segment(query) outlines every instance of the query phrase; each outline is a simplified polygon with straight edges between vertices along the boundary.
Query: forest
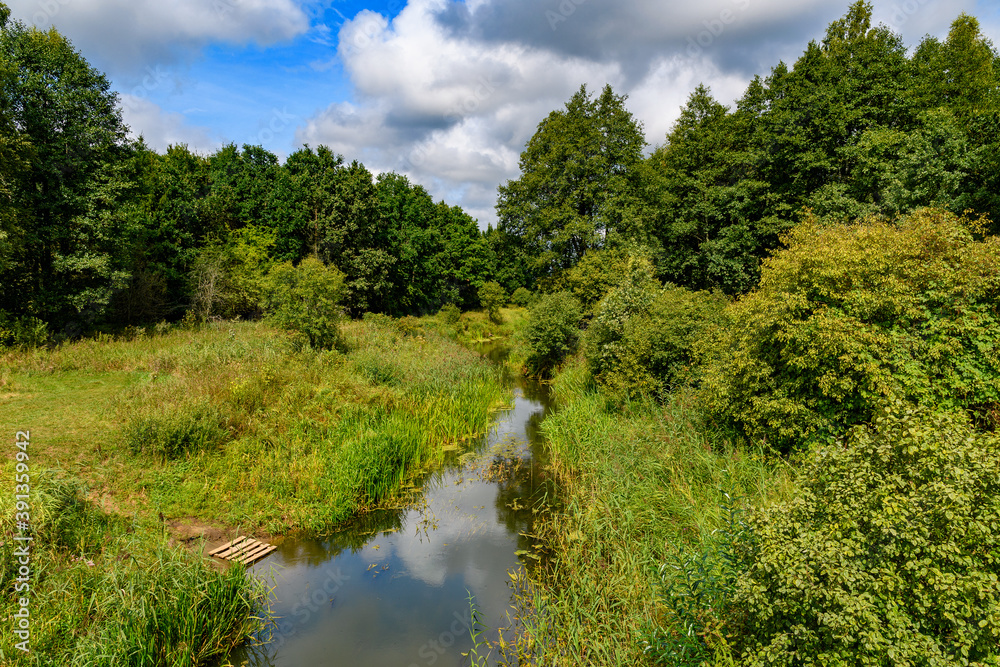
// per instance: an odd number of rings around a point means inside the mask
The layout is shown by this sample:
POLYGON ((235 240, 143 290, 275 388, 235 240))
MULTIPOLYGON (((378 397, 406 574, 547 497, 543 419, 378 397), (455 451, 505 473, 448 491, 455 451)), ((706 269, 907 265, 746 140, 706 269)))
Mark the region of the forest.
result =
MULTIPOLYGON (((497 190, 497 227, 486 227, 397 173, 378 173, 325 147, 302 146, 283 162, 262 147, 228 145, 207 156, 176 145, 161 154, 129 136, 109 82, 61 34, 28 28, 0 9, 0 390, 15 396, 54 374, 70 385, 79 371, 146 373, 151 383, 116 387, 109 417, 124 434, 111 459, 123 470, 146 466, 138 482, 113 482, 121 499, 151 493, 170 515, 199 513, 230 521, 244 510, 273 532, 322 528, 393 497, 413 467, 435 458, 439 442, 483 429, 503 390, 497 375, 459 343, 504 336, 511 348, 507 368, 551 383, 558 409, 543 424, 561 500, 534 528, 540 565, 513 583, 519 626, 500 637, 509 664, 610 665, 996 665, 1000 659, 1000 56, 974 16, 958 15, 944 40, 929 36, 914 46, 872 19, 872 4, 858 0, 795 60, 755 77, 731 107, 698 85, 663 142, 651 146, 622 94, 584 87, 541 121, 520 156, 520 175, 497 190), (253 502, 234 510, 156 481, 182 466, 191 479, 212 468, 228 489, 254 488, 253 502), (318 483, 299 470, 264 484, 270 450, 267 429, 293 435, 318 483), (380 433, 427 431, 435 435, 359 443, 346 434, 361 422, 380 433)), ((218 637, 192 639, 193 624, 178 623, 176 649, 151 648, 140 627, 133 638, 164 665, 208 660, 252 630, 252 606, 233 591, 255 590, 239 569, 223 576, 185 564, 176 566, 231 603, 218 637)), ((102 530, 125 539, 116 519, 95 519, 76 487, 55 479, 50 496, 71 523, 48 519, 52 564, 63 563, 102 530)), ((73 611, 82 644, 51 631, 51 650, 66 657, 132 651, 100 634, 95 616, 73 611)), ((5 578, 4 613, 13 613, 15 596, 5 578)))

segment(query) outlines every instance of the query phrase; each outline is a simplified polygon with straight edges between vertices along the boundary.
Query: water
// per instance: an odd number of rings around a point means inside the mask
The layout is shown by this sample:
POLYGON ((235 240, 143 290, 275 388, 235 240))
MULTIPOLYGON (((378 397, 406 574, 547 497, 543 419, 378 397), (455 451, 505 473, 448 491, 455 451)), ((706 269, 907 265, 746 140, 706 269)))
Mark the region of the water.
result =
MULTIPOLYGON (((240 649, 229 658, 233 665, 288 666, 414 667, 469 664, 461 654, 471 648, 469 593, 483 614, 483 623, 492 628, 506 626, 510 599, 508 570, 522 565, 516 551, 530 550, 531 509, 547 491, 539 426, 550 404, 544 386, 516 380, 513 408, 498 414, 494 426, 478 450, 494 454, 479 457, 478 467, 455 455, 449 465, 421 480, 422 493, 414 506, 367 515, 342 526, 338 532, 325 539, 286 538, 271 555, 250 570, 273 581, 272 608, 278 619, 273 639, 264 646, 240 649)), ((504 351, 485 347, 482 352, 497 361, 504 351)))

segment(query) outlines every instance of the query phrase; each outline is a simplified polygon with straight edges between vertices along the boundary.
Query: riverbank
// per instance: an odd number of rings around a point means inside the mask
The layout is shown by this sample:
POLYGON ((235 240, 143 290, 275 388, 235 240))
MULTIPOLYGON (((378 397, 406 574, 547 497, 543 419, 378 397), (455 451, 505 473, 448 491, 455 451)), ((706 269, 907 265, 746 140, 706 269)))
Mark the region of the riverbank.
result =
POLYGON ((617 407, 594 386, 581 359, 571 360, 553 380, 556 409, 542 424, 564 508, 536 526, 537 534, 549 550, 546 567, 520 582, 519 598, 525 629, 517 638, 520 657, 549 665, 632 665, 643 664, 698 665, 709 656, 696 654, 697 641, 686 654, 682 642, 662 641, 665 635, 675 639, 685 631, 661 597, 668 587, 693 585, 701 590, 678 590, 682 595, 709 595, 717 572, 703 554, 711 551, 732 512, 742 506, 762 506, 786 497, 793 491, 788 464, 736 446, 701 420, 692 393, 680 391, 661 403, 649 399, 617 407))
MULTIPOLYGON (((449 450, 486 431, 492 414, 509 400, 499 369, 429 326, 374 317, 343 325, 343 351, 301 350, 289 336, 260 323, 225 322, 196 328, 165 327, 119 339, 86 340, 53 349, 5 353, 0 373, 0 422, 7 431, 31 429, 33 472, 55 485, 67 484, 75 489, 63 495, 79 509, 81 524, 92 527, 85 541, 66 538, 61 528, 53 528, 48 559, 33 592, 35 601, 56 595, 69 579, 65 573, 81 567, 117 578, 127 563, 146 563, 165 554, 187 564, 197 582, 211 582, 230 575, 245 602, 256 600, 252 581, 235 569, 224 575, 206 566, 198 555, 180 553, 168 546, 169 525, 238 528, 243 534, 322 530, 366 509, 406 500, 408 482, 424 468, 438 464, 449 450), (130 547, 116 547, 122 534, 130 537, 130 547)), ((21 659, 72 664, 86 643, 111 626, 114 617, 89 612, 95 600, 82 593, 60 606, 37 605, 34 633, 45 653, 21 659)), ((148 599, 169 599, 170 577, 145 582, 149 593, 118 605, 139 614, 148 599)), ((196 655, 198 663, 243 635, 259 609, 249 604, 225 641, 196 655)), ((158 634, 156 644, 180 646, 192 643, 191 632, 158 634)), ((0 613, 10 621, 18 598, 7 590, 0 613)), ((198 620, 198 626, 224 627, 213 608, 198 620)), ((137 642, 149 641, 156 627, 129 629, 137 642)), ((191 654, 157 660, 158 664, 191 664, 191 654)), ((4 633, 0 648, 12 657, 11 634, 4 633)), ((4 473, 13 475, 13 450, 5 455, 4 473)), ((12 515, 13 495, 1 499, 5 516, 12 515)), ((198 531, 187 530, 183 537, 198 538, 198 531)))

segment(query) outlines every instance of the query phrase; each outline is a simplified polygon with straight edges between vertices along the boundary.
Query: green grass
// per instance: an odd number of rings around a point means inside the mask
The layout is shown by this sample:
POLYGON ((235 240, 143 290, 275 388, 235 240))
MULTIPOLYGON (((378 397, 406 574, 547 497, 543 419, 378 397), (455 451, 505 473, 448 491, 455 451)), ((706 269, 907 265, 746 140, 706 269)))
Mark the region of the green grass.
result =
POLYGON ((259 323, 226 323, 122 340, 87 340, 50 351, 38 350, 7 354, 0 422, 8 430, 31 427, 44 465, 71 465, 111 506, 149 516, 190 517, 253 530, 323 529, 391 498, 406 481, 443 460, 446 446, 469 440, 487 429, 492 413, 508 399, 498 370, 482 358, 413 319, 406 326, 384 317, 342 326, 347 352, 299 350, 288 335, 259 323))
MULTIPOLYGON (((199 555, 168 546, 162 534, 123 517, 110 516, 83 500, 82 489, 52 470, 31 469, 31 515, 34 541, 30 543, 30 591, 14 590, 18 559, 15 555, 14 497, 10 494, 0 496, 0 528, 8 544, 0 548, 3 589, 0 595, 0 613, 7 629, 0 636, 0 663, 7 665, 195 665, 225 654, 261 625, 267 590, 238 566, 219 571, 199 555), (26 654, 14 645, 22 639, 11 633, 21 597, 28 599, 30 619, 30 650, 26 654)), ((13 479, 13 465, 3 465, 4 477, 13 479)))
MULTIPOLYGON (((651 655, 644 652, 644 641, 656 633, 671 633, 673 620, 659 601, 662 564, 678 563, 714 540, 714 532, 724 525, 723 492, 756 505, 788 493, 791 482, 783 464, 731 446, 721 434, 711 432, 701 421, 693 393, 679 392, 664 404, 641 400, 616 410, 593 385, 580 359, 575 359, 557 376, 554 386, 558 409, 543 422, 564 506, 535 528, 547 551, 546 565, 519 581, 521 617, 526 627, 513 642, 522 658, 548 665, 630 665, 651 663, 651 655)), ((663 570, 668 580, 683 573, 669 566, 663 570)))
MULTIPOLYGON (((226 652, 259 626, 264 591, 237 566, 220 573, 197 554, 171 545, 159 517, 235 527, 245 533, 327 529, 360 511, 406 501, 416 477, 443 462, 449 451, 474 443, 487 430, 493 413, 510 399, 498 368, 439 332, 435 318, 394 320, 375 317, 342 325, 345 352, 303 349, 293 336, 259 323, 221 323, 192 328, 159 326, 155 333, 135 330, 120 339, 104 335, 51 349, 9 351, 0 358, 0 426, 12 440, 16 430, 31 430, 32 509, 37 548, 32 557, 32 652, 27 657, 16 651, 11 632, 0 633, 1 664, 134 665, 200 665, 226 652)), ((9 628, 18 600, 12 584, 13 493, 0 494, 1 526, 9 546, 0 548, 4 573, 0 612, 9 628)), ((0 457, 5 472, 13 472, 13 446, 0 457)))

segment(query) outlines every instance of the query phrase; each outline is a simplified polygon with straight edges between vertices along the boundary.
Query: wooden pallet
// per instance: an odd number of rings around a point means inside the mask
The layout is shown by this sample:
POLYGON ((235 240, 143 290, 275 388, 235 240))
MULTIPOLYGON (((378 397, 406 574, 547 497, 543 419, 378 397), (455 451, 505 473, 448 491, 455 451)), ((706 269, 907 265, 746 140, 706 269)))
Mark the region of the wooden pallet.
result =
POLYGON ((274 551, 277 547, 246 536, 243 536, 210 551, 209 555, 225 560, 239 562, 245 565, 249 565, 263 558, 274 551))

